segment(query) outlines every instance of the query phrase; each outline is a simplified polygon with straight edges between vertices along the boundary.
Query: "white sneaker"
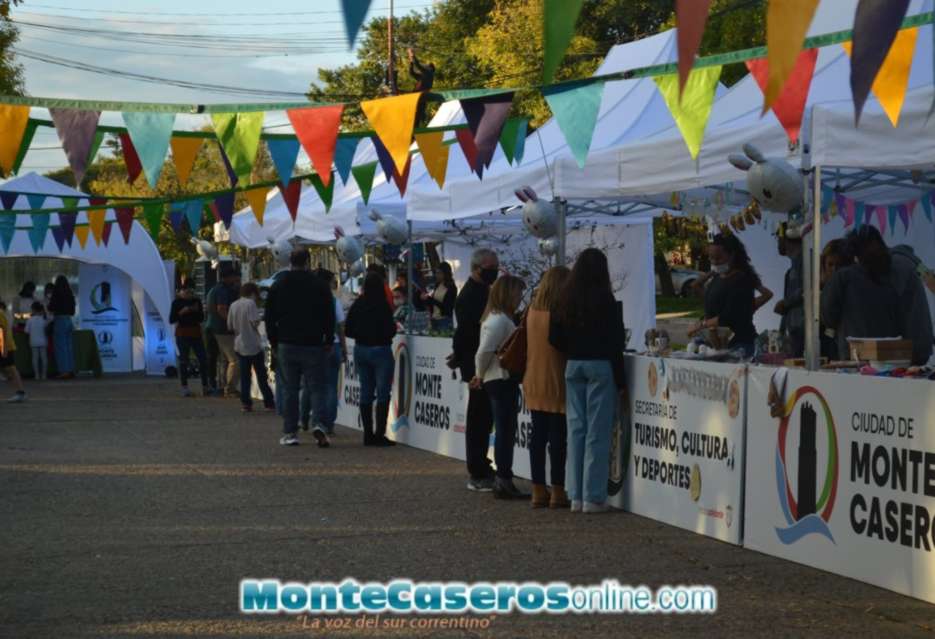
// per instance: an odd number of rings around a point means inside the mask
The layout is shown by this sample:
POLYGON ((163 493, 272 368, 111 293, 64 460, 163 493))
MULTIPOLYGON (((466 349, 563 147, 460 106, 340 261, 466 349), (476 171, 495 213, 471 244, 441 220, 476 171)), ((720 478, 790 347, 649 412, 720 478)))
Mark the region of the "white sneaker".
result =
POLYGON ((582 500, 571 500, 570 512, 582 512, 582 500))
POLYGON ((279 443, 284 446, 294 446, 299 445, 299 441, 297 437, 293 434, 288 434, 290 435, 285 435, 280 439, 279 443))
POLYGON ((21 403, 26 400, 26 396, 25 392, 17 392, 7 400, 7 403, 21 403))
POLYGON ((586 514, 594 514, 605 513, 610 510, 610 506, 606 502, 602 503, 594 503, 585 501, 583 504, 583 512, 586 514))

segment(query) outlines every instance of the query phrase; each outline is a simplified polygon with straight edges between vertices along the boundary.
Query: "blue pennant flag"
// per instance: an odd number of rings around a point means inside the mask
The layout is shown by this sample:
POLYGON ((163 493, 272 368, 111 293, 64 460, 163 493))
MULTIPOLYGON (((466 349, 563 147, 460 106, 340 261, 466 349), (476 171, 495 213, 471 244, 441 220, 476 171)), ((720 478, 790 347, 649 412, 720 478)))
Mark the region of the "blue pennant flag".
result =
POLYGON ((350 175, 353 160, 360 138, 354 137, 344 137, 337 140, 333 161, 336 169, 341 178, 343 184, 347 184, 350 175))
POLYGON ((200 230, 202 221, 203 201, 199 199, 185 201, 184 205, 185 217, 189 227, 191 234, 197 236, 200 230))
POLYGON ((267 139, 267 145, 281 184, 287 184, 290 182, 300 148, 300 142, 296 139, 267 139))
POLYGON ((29 231, 29 237, 34 253, 38 253, 42 248, 44 244, 49 225, 50 217, 50 213, 43 213, 41 214, 35 214, 31 215, 32 226, 29 231))

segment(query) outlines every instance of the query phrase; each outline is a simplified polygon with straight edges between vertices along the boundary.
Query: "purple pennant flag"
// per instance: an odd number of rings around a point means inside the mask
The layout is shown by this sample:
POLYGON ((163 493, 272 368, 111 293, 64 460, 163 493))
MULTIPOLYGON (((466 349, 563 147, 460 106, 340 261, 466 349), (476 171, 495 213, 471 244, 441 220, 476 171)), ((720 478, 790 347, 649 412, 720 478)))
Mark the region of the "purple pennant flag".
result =
POLYGON ((234 210, 235 193, 231 191, 218 196, 214 201, 215 206, 214 211, 216 215, 224 223, 225 227, 229 230, 234 210))
POLYGON ((59 221, 59 225, 69 246, 71 246, 73 238, 77 215, 77 213, 60 213, 58 215, 59 221))
POLYGON ((52 235, 59 252, 63 251, 65 243, 65 234, 64 230, 60 227, 52 227, 51 230, 52 235))
POLYGON ((180 209, 173 208, 170 212, 170 222, 173 229, 176 233, 180 232, 182 223, 184 216, 184 211, 180 209))
POLYGON ((6 210, 11 210, 19 196, 19 194, 15 192, 7 191, 0 191, 0 200, 5 211, 6 210))
POLYGON ((874 81, 893 43, 908 10, 909 0, 860 0, 856 12, 853 29, 850 81, 855 109, 855 125, 859 123, 861 114, 874 81))
POLYGON ((473 136, 478 151, 474 169, 478 173, 490 165, 504 125, 511 109, 513 97, 513 92, 505 93, 462 100, 460 103, 473 136))
POLYGON ((900 219, 904 225, 906 232, 908 232, 909 222, 909 212, 908 208, 905 204, 901 204, 897 206, 897 211, 900 219))
POLYGON ((374 135, 371 138, 377 154, 379 162, 384 172, 387 183, 388 182, 392 181, 395 170, 395 165, 388 151, 378 137, 374 135))
POLYGON ((835 201, 839 214, 844 219, 846 227, 853 223, 853 219, 849 218, 849 214, 846 207, 847 199, 842 193, 834 193, 835 201))
POLYGON ((232 187, 236 187, 239 180, 226 153, 220 143, 218 143, 218 148, 227 172, 232 187))
POLYGON ((80 184, 85 174, 89 160, 100 116, 100 111, 92 111, 62 108, 50 108, 49 112, 75 177, 76 184, 80 184))
POLYGON ((886 220, 887 214, 886 207, 881 206, 874 207, 877 219, 878 224, 881 234, 884 234, 886 229, 886 220))

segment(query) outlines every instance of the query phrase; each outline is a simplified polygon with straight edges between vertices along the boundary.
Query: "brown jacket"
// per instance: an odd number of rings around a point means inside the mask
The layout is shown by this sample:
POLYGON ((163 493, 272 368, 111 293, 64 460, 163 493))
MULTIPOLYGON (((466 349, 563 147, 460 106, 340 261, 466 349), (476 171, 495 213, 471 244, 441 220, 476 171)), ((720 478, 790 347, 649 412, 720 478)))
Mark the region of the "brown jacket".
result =
POLYGON ((565 373, 566 361, 565 356, 549 344, 550 312, 530 309, 527 316, 527 359, 526 372, 522 382, 525 402, 529 410, 565 414, 565 373))

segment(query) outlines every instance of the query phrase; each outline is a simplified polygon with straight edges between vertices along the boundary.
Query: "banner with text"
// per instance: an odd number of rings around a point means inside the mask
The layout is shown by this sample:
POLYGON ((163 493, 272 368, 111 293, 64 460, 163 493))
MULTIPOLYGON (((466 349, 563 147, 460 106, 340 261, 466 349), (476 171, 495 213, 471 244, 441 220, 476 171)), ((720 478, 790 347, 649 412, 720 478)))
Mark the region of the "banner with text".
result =
POLYGON ((80 263, 79 268, 79 292, 78 309, 81 328, 93 330, 99 350, 103 371, 107 373, 132 371, 132 324, 131 279, 127 274, 116 268, 106 265, 80 263))

